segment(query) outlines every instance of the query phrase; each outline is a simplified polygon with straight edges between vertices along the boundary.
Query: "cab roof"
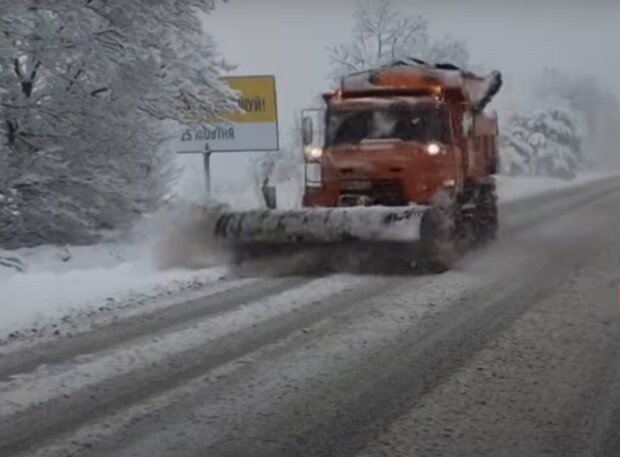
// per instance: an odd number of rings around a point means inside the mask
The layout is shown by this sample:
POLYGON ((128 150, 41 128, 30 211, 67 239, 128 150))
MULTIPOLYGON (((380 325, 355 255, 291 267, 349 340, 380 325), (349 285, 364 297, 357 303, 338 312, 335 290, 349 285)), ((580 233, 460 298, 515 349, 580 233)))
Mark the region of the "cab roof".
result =
MULTIPOLYGON (((400 96, 433 96, 453 101, 469 103, 476 111, 482 111, 500 89, 502 84, 502 78, 500 72, 493 72, 486 77, 480 76, 450 64, 431 64, 418 59, 406 59, 396 61, 380 67, 346 75, 341 78, 339 90, 335 94, 342 98, 400 96)), ((330 101, 333 95, 324 94, 325 101, 330 101)))

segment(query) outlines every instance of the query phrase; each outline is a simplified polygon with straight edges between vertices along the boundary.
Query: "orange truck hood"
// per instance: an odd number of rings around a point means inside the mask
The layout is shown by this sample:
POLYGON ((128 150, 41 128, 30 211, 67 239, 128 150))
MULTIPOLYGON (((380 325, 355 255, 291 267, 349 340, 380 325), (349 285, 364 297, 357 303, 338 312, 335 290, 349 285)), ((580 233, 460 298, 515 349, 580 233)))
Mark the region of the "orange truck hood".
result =
POLYGON ((430 156, 426 151, 426 145, 421 143, 393 141, 382 141, 380 142, 364 143, 353 145, 343 145, 327 148, 322 161, 327 169, 341 170, 358 176, 363 175, 379 178, 386 174, 390 174, 397 170, 405 170, 414 166, 421 172, 428 171, 445 162, 446 156, 430 156))

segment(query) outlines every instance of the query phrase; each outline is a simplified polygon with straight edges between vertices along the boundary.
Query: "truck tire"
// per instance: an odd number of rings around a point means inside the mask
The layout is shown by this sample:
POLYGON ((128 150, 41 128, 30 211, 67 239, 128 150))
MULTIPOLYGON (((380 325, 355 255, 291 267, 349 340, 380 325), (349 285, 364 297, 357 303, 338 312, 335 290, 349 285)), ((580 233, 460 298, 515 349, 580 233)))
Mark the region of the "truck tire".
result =
POLYGON ((477 244, 484 245, 496 239, 498 228, 498 220, 497 197, 495 189, 495 183, 491 184, 486 184, 481 187, 478 198, 477 207, 477 218, 478 222, 477 239, 477 244))

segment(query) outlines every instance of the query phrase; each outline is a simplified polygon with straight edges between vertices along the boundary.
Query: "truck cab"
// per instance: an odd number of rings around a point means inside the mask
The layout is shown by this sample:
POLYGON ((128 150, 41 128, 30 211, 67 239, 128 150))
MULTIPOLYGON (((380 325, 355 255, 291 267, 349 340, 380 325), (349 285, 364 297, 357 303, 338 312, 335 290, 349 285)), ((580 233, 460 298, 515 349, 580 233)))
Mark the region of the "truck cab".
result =
POLYGON ((357 74, 343 78, 340 90, 324 94, 325 109, 303 112, 302 131, 306 172, 306 187, 303 206, 339 206, 364 205, 401 206, 411 204, 430 204, 439 191, 447 189, 462 194, 470 181, 493 174, 497 160, 497 121, 494 115, 490 116, 477 109, 468 97, 464 82, 482 82, 472 76, 461 81, 451 72, 406 65, 396 65, 377 72, 357 74))
POLYGON ((309 148, 306 161, 312 163, 319 175, 316 183, 308 188, 305 200, 306 206, 337 206, 362 204, 366 205, 403 206, 410 202, 423 203, 429 201, 436 188, 445 182, 454 184, 458 179, 458 153, 454 154, 453 143, 454 136, 451 126, 449 109, 445 104, 430 97, 395 97, 387 99, 367 97, 349 99, 331 98, 324 114, 324 133, 320 147, 309 148))

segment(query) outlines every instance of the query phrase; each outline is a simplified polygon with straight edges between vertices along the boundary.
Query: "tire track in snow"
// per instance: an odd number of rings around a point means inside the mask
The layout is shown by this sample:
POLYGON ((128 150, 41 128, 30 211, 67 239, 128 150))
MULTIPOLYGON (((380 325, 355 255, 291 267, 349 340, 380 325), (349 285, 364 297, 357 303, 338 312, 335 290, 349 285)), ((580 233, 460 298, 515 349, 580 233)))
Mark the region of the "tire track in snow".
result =
POLYGON ((132 346, 122 346, 89 360, 70 366, 45 367, 19 379, 0 384, 0 396, 8 400, 0 404, 0 417, 4 418, 0 425, 0 456, 26 450, 35 443, 67 432, 85 422, 116 411, 160 392, 166 391, 208 371, 250 353, 299 329, 326 318, 363 300, 383 293, 397 282, 397 278, 384 278, 371 281, 367 278, 335 275, 324 279, 313 280, 302 285, 205 319, 189 328, 175 329, 150 341, 139 341, 132 346), (42 411, 49 411, 63 420, 50 422, 42 411))
POLYGON ((255 301, 297 286, 308 280, 304 278, 283 278, 262 281, 252 280, 232 281, 223 285, 223 288, 214 287, 215 291, 211 293, 207 291, 199 298, 167 306, 163 308, 136 314, 124 319, 83 332, 72 337, 41 343, 29 348, 0 355, 0 381, 6 380, 12 376, 30 372, 42 365, 52 365, 68 362, 79 355, 108 350, 142 337, 156 335, 165 330, 186 324, 199 319, 221 313, 229 309, 237 308, 250 301, 255 301))
MULTIPOLYGON (((588 247, 596 246, 584 261, 569 260, 579 265, 550 295, 534 303, 524 316, 454 373, 416 406, 398 419, 358 457, 399 456, 423 455, 428 456, 472 456, 489 455, 524 456, 591 456, 610 457, 620 455, 619 422, 613 423, 613 411, 620 403, 620 364, 617 355, 620 345, 620 324, 615 307, 617 273, 620 262, 617 233, 618 220, 612 220, 620 205, 607 198, 607 207, 600 205, 600 211, 608 211, 609 230, 595 230, 596 242, 588 247), (610 447, 601 448, 606 439, 610 447)), ((547 283, 548 274, 543 273, 539 282, 547 283)), ((555 276, 556 267, 549 272, 555 276)), ((562 269, 567 261, 559 263, 562 269)), ((527 302, 527 297, 518 297, 527 302)))
MULTIPOLYGON (((403 282, 394 278, 388 281, 386 289, 379 295, 373 293, 364 294, 364 298, 355 301, 354 306, 344 307, 327 316, 294 331, 282 339, 270 343, 257 349, 251 353, 229 362, 169 390, 141 400, 112 416, 103 416, 82 426, 66 435, 53 440, 42 449, 32 450, 27 457, 42 457, 78 455, 95 446, 102 445, 101 455, 116 455, 116 450, 107 451, 106 447, 112 443, 116 444, 120 441, 133 441, 139 433, 142 438, 139 428, 144 424, 144 419, 151 420, 161 415, 167 419, 181 411, 184 414, 204 400, 220 398, 228 392, 246 389, 239 384, 246 385, 258 376, 257 371, 263 377, 267 372, 272 377, 279 377, 280 364, 285 359, 290 359, 300 348, 304 348, 303 357, 307 351, 322 352, 317 348, 324 338, 335 336, 332 334, 355 329, 349 326, 355 324, 358 315, 363 314, 382 315, 376 308, 382 307, 383 297, 399 297, 405 284, 409 287, 419 288, 422 293, 430 287, 439 298, 444 295, 443 291, 433 285, 433 280, 430 276, 416 281, 403 282)), ((410 309, 409 304, 402 300, 398 303, 401 310, 410 309)), ((307 364, 304 359, 304 366, 308 365, 306 372, 312 375, 313 363, 307 364)), ((163 451, 159 449, 156 454, 161 456, 163 451)), ((312 360, 319 361, 315 354, 312 360)), ((214 411, 210 416, 218 416, 214 411)), ((393 319, 402 319, 400 315, 393 319)), ((362 353, 355 357, 363 357, 362 353)))

